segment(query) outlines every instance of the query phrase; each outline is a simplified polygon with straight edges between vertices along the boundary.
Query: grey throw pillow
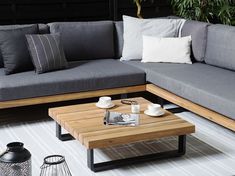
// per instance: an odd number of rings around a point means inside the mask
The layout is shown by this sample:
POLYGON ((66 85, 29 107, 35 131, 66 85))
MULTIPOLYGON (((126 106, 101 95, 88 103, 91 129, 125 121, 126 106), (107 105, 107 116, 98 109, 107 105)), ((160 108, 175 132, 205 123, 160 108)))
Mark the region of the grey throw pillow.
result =
POLYGON ((159 37, 178 37, 178 36, 185 21, 184 19, 163 19, 159 18, 157 19, 140 19, 132 17, 126 16, 124 14, 123 19, 123 23, 124 31, 123 36, 124 42, 123 47, 122 56, 121 60, 131 60, 142 59, 143 43, 143 35, 159 37))
POLYGON ((5 71, 6 76, 7 75, 11 74, 25 71, 33 69, 33 65, 27 48, 27 43, 25 38, 25 34, 34 34, 38 33, 38 25, 33 25, 29 26, 15 29, 4 30, 0 30, 0 44, 1 52, 3 59, 5 71))
POLYGON ((55 70, 63 69, 67 67, 67 61, 65 57, 64 51, 61 43, 60 36, 59 34, 45 34, 43 35, 26 35, 27 40, 28 44, 28 48, 30 52, 36 71, 38 74, 55 70))
MULTIPOLYGON (((36 25, 34 24, 24 24, 26 25, 22 24, 24 25, 2 25, 0 26, 0 30, 6 30, 22 28, 29 27, 33 25, 36 25)), ((48 34, 49 32, 49 26, 48 26, 45 24, 38 24, 39 32, 41 34, 48 34)), ((3 68, 4 66, 3 60, 1 52, 0 53, 0 68, 3 68)))

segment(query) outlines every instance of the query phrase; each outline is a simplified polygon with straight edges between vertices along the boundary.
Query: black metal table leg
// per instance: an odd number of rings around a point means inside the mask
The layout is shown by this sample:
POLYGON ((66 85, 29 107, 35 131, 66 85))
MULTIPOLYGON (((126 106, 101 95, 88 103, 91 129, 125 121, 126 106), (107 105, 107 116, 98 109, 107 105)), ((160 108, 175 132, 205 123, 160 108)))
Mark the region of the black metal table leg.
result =
POLYGON ((90 168, 93 172, 94 170, 94 150, 92 149, 88 149, 87 152, 87 164, 88 168, 90 168))
POLYGON ((183 156, 186 152, 186 135, 182 135, 177 138, 179 138, 178 141, 178 152, 182 154, 183 156))
MULTIPOLYGON (((176 113, 188 112, 186 111, 189 111, 182 107, 173 107, 175 108, 171 108, 165 109, 168 111, 175 114, 176 113)), ((158 98, 158 103, 162 106, 160 107, 164 108, 165 100, 163 98, 159 97, 158 98)))
POLYGON ((160 104, 163 109, 164 106, 164 99, 160 97, 158 97, 159 104, 160 104))
POLYGON ((176 150, 168 151, 164 152, 156 153, 145 155, 128 158, 110 161, 99 163, 94 163, 94 150, 92 149, 88 149, 87 152, 87 164, 90 169, 95 172, 107 170, 117 168, 123 166, 131 165, 132 164, 136 164, 149 161, 153 161, 159 159, 164 159, 168 158, 177 157, 184 155, 186 151, 186 135, 182 135, 178 137, 178 149, 176 150))
POLYGON ((73 140, 74 138, 69 134, 62 134, 62 130, 60 125, 56 122, 56 137, 62 141, 64 141, 73 140))

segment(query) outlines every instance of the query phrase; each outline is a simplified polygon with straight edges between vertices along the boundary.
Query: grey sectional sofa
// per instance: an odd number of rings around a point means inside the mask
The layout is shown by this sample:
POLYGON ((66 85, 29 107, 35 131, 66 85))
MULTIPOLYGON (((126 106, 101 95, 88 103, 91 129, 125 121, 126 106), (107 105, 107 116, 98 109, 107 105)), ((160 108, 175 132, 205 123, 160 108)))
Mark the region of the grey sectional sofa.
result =
MULTIPOLYGON (((0 68, 0 109, 6 108, 44 103, 91 97, 143 91, 148 91, 156 95, 168 100, 235 131, 235 48, 235 27, 231 27, 223 25, 215 25, 194 21, 186 21, 182 30, 182 36, 192 35, 192 57, 194 61, 193 65, 181 64, 153 63, 142 63, 139 61, 129 61, 123 62, 119 61, 121 54, 123 43, 123 26, 122 22, 103 21, 99 22, 74 22, 52 23, 45 25, 40 25, 41 33, 60 33, 66 56, 69 62, 69 69, 51 72, 38 75, 33 71, 19 73, 6 76, 3 71, 4 68, 0 68)), ((2 62, 0 56, 0 66, 3 67, 2 62)))
MULTIPOLYGON (((153 84, 156 89, 153 93, 168 100, 220 124, 234 130, 235 124, 235 27, 218 24, 212 25, 212 24, 188 20, 184 25, 180 34, 183 36, 192 35, 192 58, 195 62, 191 65, 187 64, 157 63, 142 63, 139 61, 130 61, 125 63, 145 71, 146 75, 146 82, 153 84), (160 88, 176 95, 176 99, 172 94, 163 95, 160 88), (230 118, 228 119, 224 118, 224 116, 230 118), (184 101, 184 99, 188 100, 190 101, 184 101)), ((121 54, 122 42, 122 23, 118 22, 116 27, 119 37, 119 57, 121 54)), ((147 85, 146 90, 151 92, 147 85)))

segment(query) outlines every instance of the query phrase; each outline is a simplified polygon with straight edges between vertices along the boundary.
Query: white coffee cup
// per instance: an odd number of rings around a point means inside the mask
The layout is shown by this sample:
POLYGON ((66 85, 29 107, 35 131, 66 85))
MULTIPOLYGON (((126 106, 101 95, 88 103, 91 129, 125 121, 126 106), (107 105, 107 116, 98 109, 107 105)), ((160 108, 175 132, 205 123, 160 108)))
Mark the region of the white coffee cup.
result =
POLYGON ((131 107, 131 112, 136 114, 139 113, 140 113, 140 105, 138 104, 132 104, 131 107))
POLYGON ((105 96, 103 97, 101 97, 99 98, 99 102, 98 103, 102 105, 107 106, 111 104, 112 102, 111 101, 111 97, 105 96))
POLYGON ((161 105, 152 103, 148 105, 148 109, 149 113, 154 113, 152 114, 157 113, 161 110, 161 105))

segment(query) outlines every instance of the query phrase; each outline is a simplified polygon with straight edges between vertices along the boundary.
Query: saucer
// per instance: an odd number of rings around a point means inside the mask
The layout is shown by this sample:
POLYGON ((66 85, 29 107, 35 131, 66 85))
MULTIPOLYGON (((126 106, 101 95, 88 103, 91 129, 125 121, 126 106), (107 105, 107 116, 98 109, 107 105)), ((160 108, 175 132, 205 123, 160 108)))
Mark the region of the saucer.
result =
POLYGON ((115 105, 116 104, 112 103, 108 105, 101 104, 97 102, 95 105, 99 108, 104 109, 108 109, 114 107, 115 105))
POLYGON ((149 116, 156 117, 161 116, 165 114, 165 111, 163 110, 161 110, 155 113, 151 113, 147 110, 145 110, 144 113, 145 114, 149 116))

